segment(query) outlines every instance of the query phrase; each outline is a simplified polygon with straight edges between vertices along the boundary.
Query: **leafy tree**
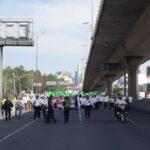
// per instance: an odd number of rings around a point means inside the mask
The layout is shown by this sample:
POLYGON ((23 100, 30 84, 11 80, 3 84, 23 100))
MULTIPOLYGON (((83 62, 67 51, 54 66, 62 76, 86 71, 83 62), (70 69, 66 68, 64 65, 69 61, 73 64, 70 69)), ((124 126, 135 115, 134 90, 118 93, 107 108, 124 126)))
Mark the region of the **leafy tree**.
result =
MULTIPOLYGON (((36 72, 33 70, 28 70, 30 71, 25 70, 24 66, 18 66, 14 68, 13 68, 9 66, 5 68, 3 72, 4 72, 4 92, 7 96, 9 92, 13 94, 14 84, 14 76, 15 78, 16 95, 17 93, 19 94, 20 89, 23 91, 29 92, 32 90, 34 90, 34 93, 36 89, 37 88, 33 87, 33 83, 36 83, 36 72), (19 86, 20 84, 20 87, 19 86)), ((65 86, 58 85, 54 86, 46 86, 46 82, 49 81, 62 81, 62 79, 58 79, 57 76, 56 76, 52 74, 47 74, 49 75, 43 74, 43 76, 39 70, 38 69, 37 79, 38 83, 42 83, 42 87, 40 87, 40 91, 37 92, 52 90, 64 90, 65 88, 65 86)))
POLYGON ((119 86, 116 84, 115 84, 113 88, 113 94, 122 94, 123 92, 123 88, 119 86))

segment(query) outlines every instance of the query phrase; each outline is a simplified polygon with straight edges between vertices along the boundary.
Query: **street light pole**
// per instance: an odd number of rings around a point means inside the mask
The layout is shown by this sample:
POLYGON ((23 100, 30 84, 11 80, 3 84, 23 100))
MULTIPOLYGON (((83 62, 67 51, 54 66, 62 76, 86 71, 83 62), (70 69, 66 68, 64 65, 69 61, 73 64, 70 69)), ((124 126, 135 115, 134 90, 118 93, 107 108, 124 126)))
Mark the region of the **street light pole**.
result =
POLYGON ((3 48, 4 47, 0 46, 0 98, 4 97, 3 96, 3 48))
POLYGON ((35 76, 36 86, 36 95, 37 93, 37 83, 38 81, 37 82, 38 78, 38 50, 39 42, 38 44, 39 36, 41 36, 47 32, 45 31, 44 31, 41 33, 36 35, 36 72, 35 76))
POLYGON ((80 59, 83 61, 83 71, 82 82, 84 79, 84 77, 86 65, 85 58, 80 59))
POLYGON ((19 78, 19 95, 21 92, 21 87, 20 80, 20 76, 19 78))
POLYGON ((16 75, 15 77, 14 71, 13 73, 12 76, 13 74, 13 79, 14 91, 14 97, 16 93, 16 92, 15 79, 16 75))
POLYGON ((36 37, 36 74, 35 78, 36 84, 36 96, 37 94, 37 85, 38 71, 38 34, 36 37))
POLYGON ((4 88, 5 86, 4 92, 6 96, 7 90, 7 83, 6 82, 7 78, 7 74, 5 74, 4 83, 4 88))
POLYGON ((85 22, 83 23, 85 26, 85 45, 81 45, 85 47, 86 47, 86 62, 87 60, 87 50, 88 52, 87 47, 87 39, 88 41, 87 36, 87 26, 89 23, 90 22, 85 22))
POLYGON ((91 23, 92 33, 91 40, 93 37, 93 0, 91 0, 91 23))
POLYGON ((84 55, 85 59, 85 64, 86 66, 87 57, 87 53, 88 49, 87 51, 87 45, 82 45, 82 47, 85 47, 85 57, 84 55))

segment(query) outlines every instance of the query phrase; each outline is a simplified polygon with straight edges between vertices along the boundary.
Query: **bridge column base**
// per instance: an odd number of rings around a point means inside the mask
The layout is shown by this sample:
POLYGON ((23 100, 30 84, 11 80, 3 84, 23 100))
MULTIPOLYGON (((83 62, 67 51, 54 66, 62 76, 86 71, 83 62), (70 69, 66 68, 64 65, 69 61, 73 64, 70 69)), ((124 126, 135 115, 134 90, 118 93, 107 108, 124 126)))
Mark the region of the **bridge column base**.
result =
POLYGON ((112 95, 112 83, 115 76, 113 75, 105 75, 106 80, 107 84, 107 94, 110 98, 112 95))
POLYGON ((125 57, 124 61, 125 60, 126 67, 128 74, 128 96, 132 96, 134 98, 132 99, 137 99, 137 71, 138 67, 140 64, 143 58, 144 57, 125 57))

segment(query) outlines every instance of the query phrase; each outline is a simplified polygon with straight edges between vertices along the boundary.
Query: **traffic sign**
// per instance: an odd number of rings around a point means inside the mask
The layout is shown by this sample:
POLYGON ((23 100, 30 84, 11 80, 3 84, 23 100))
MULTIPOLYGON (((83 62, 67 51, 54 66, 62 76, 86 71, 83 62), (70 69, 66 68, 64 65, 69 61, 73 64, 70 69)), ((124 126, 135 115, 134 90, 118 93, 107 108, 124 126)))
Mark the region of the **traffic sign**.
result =
POLYGON ((57 82, 55 81, 48 81, 47 80, 46 85, 57 85, 57 82))
POLYGON ((33 86, 42 86, 42 83, 33 83, 33 86))

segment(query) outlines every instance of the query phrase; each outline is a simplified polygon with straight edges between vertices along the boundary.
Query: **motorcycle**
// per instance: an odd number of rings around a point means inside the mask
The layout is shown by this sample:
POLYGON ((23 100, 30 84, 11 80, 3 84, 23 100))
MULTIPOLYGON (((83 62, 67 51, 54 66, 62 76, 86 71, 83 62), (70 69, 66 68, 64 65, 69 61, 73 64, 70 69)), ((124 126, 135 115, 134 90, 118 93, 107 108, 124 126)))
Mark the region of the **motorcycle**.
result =
POLYGON ((121 105, 117 105, 117 106, 116 116, 120 122, 125 123, 126 122, 127 112, 128 114, 127 110, 126 112, 127 104, 123 104, 121 105))

